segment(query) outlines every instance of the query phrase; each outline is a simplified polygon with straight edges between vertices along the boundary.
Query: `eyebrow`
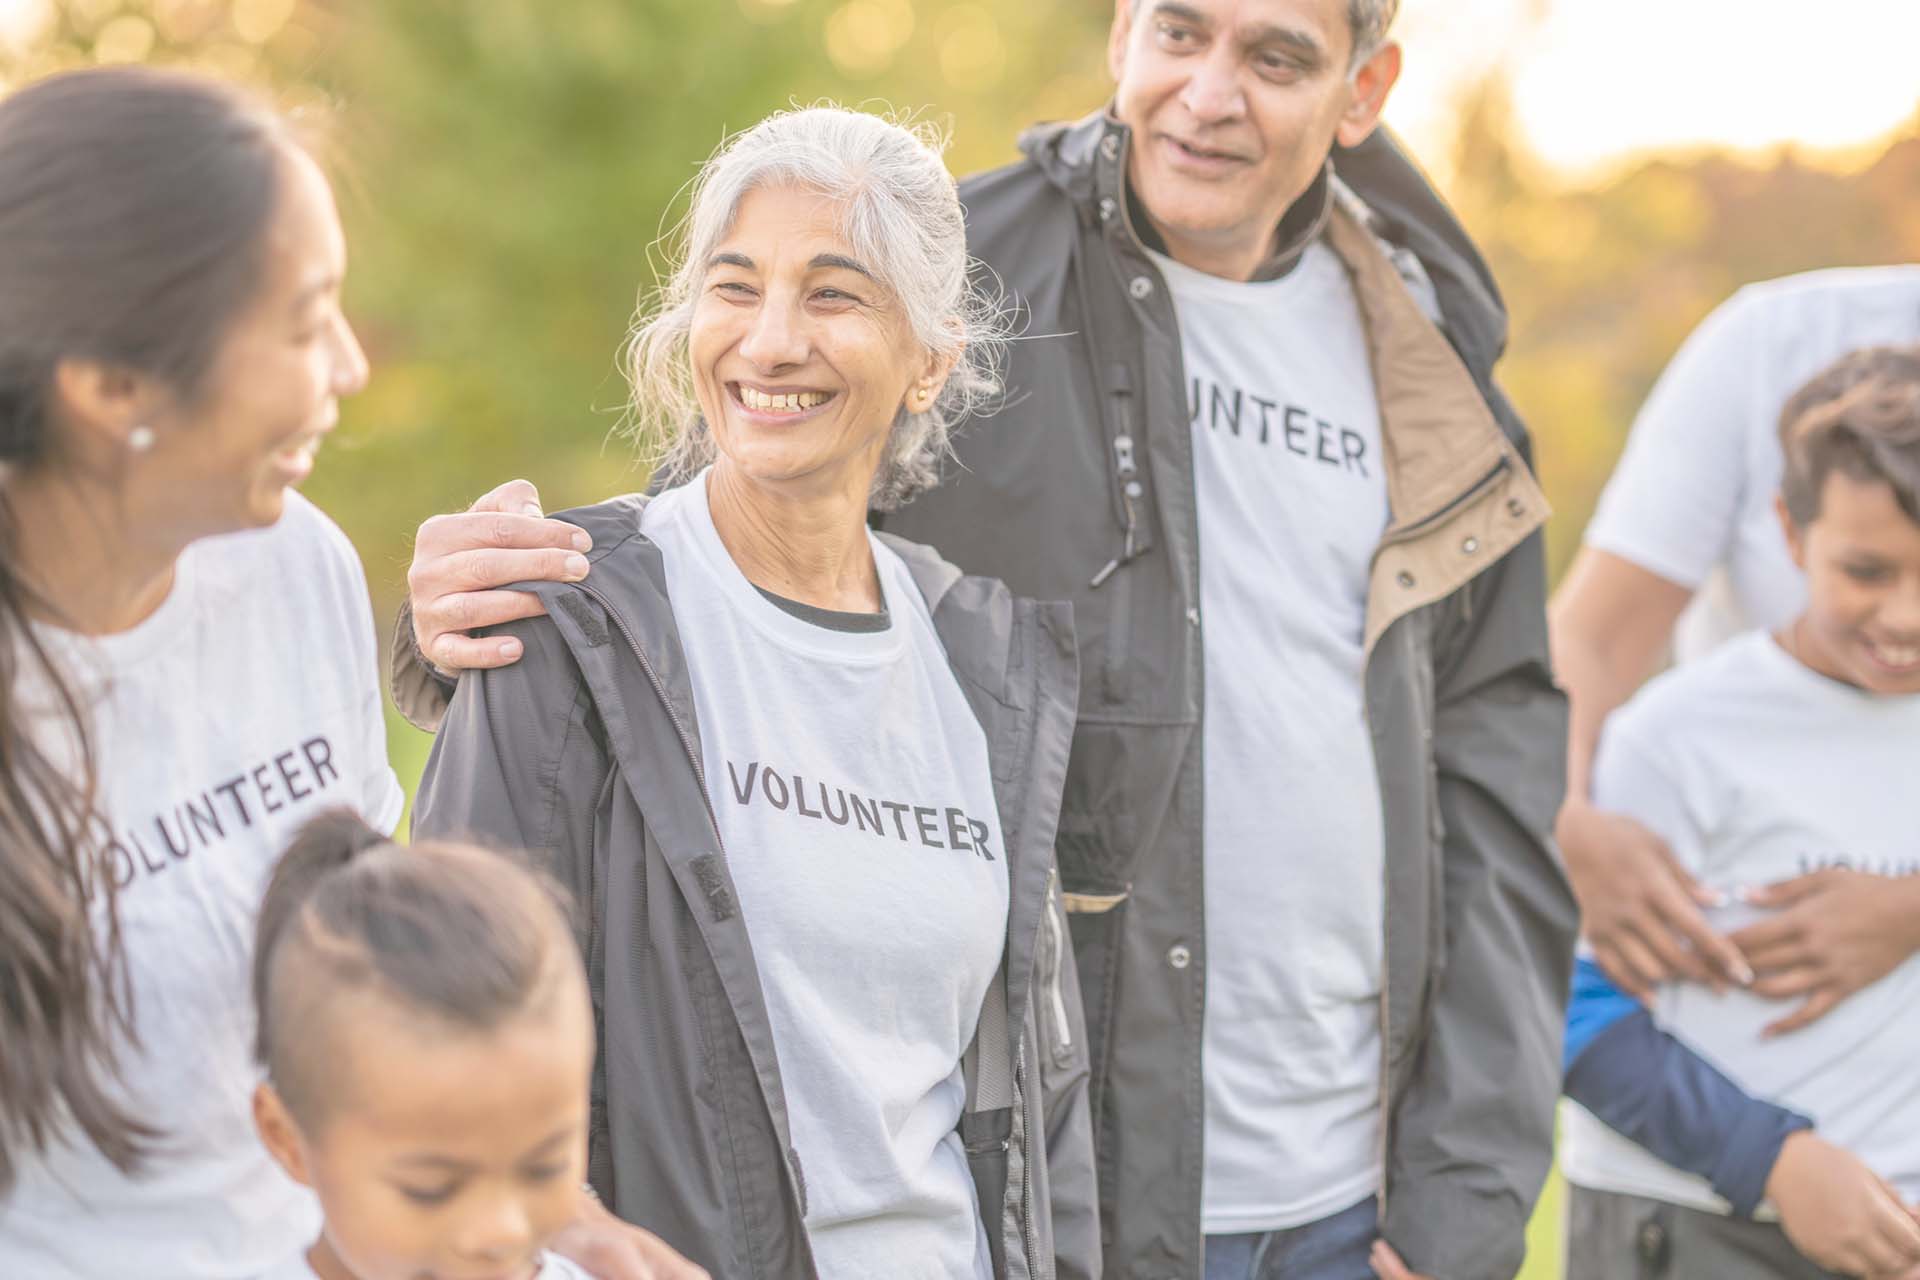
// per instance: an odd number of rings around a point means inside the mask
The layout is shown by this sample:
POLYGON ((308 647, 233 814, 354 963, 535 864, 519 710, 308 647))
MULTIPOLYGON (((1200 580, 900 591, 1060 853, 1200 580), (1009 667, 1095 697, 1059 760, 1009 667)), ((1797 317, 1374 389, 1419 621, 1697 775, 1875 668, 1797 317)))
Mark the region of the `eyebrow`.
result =
POLYGON ((293 309, 298 310, 304 307, 314 299, 332 291, 341 284, 340 276, 330 274, 314 281, 303 287, 294 299, 293 309))
MULTIPOLYGON (((472 1162, 432 1153, 417 1153, 399 1157, 394 1163, 397 1167, 428 1168, 458 1172, 468 1171, 475 1167, 472 1162)), ((572 1137, 577 1126, 569 1124, 553 1131, 520 1156, 518 1160, 527 1160, 541 1155, 572 1137)))
MULTIPOLYGON (((1315 67, 1324 62, 1326 55, 1323 45, 1312 34, 1298 28, 1269 23, 1264 23, 1240 29, 1235 33, 1242 48, 1256 48, 1268 45, 1284 46, 1315 67)), ((1160 0, 1153 10, 1154 16, 1165 16, 1210 32, 1214 25, 1212 19, 1202 11, 1179 0, 1160 0)))
MULTIPOLYGON (((809 270, 838 268, 852 271, 870 280, 876 279, 872 271, 854 258, 835 253, 823 253, 813 257, 807 264, 809 270)), ((734 251, 722 251, 710 256, 707 265, 709 269, 722 265, 733 266, 748 270, 754 270, 757 264, 748 256, 734 251)))

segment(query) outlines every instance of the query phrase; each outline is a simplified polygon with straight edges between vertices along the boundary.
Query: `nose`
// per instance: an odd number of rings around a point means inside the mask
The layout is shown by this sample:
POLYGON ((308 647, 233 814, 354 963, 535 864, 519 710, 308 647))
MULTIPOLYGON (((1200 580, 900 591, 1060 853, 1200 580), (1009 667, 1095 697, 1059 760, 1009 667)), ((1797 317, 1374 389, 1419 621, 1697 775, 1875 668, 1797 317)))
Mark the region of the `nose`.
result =
POLYGON ((343 315, 337 315, 333 328, 335 352, 332 386, 336 398, 350 396, 364 389, 368 381, 370 368, 368 360, 350 324, 343 315))
POLYGON ((761 300, 739 347, 741 355, 759 371, 770 372, 806 362, 808 351, 808 341, 803 322, 793 301, 770 290, 761 300))
POLYGON ((534 1237, 533 1219, 519 1196, 503 1191, 489 1196, 475 1196, 471 1209, 460 1221, 452 1238, 453 1249, 461 1259, 491 1264, 514 1259, 531 1253, 534 1237))
POLYGON ((1240 80, 1240 69, 1235 51, 1224 40, 1206 52, 1188 78, 1180 97, 1182 104, 1198 123, 1217 124, 1238 118, 1245 111, 1245 99, 1240 80))
POLYGON ((1880 604, 1877 620, 1882 628, 1903 643, 1920 643, 1920 576, 1908 575, 1898 589, 1888 595, 1880 604))

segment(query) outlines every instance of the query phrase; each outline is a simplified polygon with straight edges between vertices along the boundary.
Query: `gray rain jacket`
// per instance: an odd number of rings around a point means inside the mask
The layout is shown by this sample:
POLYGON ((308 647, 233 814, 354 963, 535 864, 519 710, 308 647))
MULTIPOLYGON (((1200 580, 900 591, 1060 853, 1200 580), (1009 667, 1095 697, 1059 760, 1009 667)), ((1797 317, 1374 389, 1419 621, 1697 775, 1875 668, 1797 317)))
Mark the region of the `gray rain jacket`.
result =
MULTIPOLYGON (((1549 1167, 1576 911, 1549 834, 1564 786, 1565 704, 1550 674, 1544 611, 1543 499, 1525 459, 1526 432, 1491 379, 1506 320, 1485 265, 1426 185, 1384 134, 1336 164, 1352 189, 1284 222, 1324 237, 1349 270, 1365 323, 1382 420, 1392 518, 1373 558, 1366 621, 1365 701, 1384 805, 1387 868, 1380 1088, 1385 1124, 1382 1232, 1415 1270, 1445 1280, 1508 1280, 1519 1267, 1528 1213, 1549 1167), (1444 335, 1408 289, 1403 272, 1437 295, 1444 335)), ((1081 651, 1079 712, 1059 833, 1059 859, 1093 1046, 1092 1089, 1106 1276, 1136 1280, 1201 1276, 1202 1032, 1208 956, 1202 885, 1202 631, 1194 477, 1180 336, 1173 299, 1135 232, 1123 184, 1128 130, 1104 115, 1025 136, 1024 161, 962 183, 970 246, 1021 305, 1026 335, 1009 353, 1007 408, 964 432, 950 476, 885 523, 1022 593, 1073 601, 1081 651)), ((1286 816, 1275 815, 1274 849, 1285 858, 1286 816)))
MULTIPOLYGON (((415 803, 415 837, 471 836, 531 849, 575 896, 578 942, 587 962, 598 1039, 589 1148, 591 1183, 620 1217, 645 1226, 722 1280, 815 1275, 805 1229, 806 1166, 831 1154, 795 1152, 755 956, 708 800, 697 716, 658 549, 638 532, 644 497, 632 496, 560 515, 592 534, 591 577, 581 584, 529 583, 550 614, 500 629, 523 639, 526 654, 515 666, 465 675, 452 697, 416 663, 405 613, 396 632, 394 694, 403 712, 427 729, 445 715, 415 803)), ((986 736, 1012 889, 1005 953, 963 1064, 968 1100, 961 1127, 999 1280, 1087 1279, 1099 1273, 1084 1027, 1055 876, 1053 848, 1074 712, 1076 654, 1068 608, 1015 598, 1001 583, 964 575, 922 547, 890 538, 922 590, 954 673, 986 736)))

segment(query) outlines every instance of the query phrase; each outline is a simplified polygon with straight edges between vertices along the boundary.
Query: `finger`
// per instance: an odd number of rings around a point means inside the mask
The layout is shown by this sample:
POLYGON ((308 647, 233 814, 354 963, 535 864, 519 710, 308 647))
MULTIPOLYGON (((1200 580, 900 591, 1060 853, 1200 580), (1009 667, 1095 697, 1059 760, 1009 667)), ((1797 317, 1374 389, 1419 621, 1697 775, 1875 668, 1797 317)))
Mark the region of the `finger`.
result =
POLYGON ((433 663, 444 671, 454 673, 464 670, 479 670, 499 668, 519 660, 525 650, 517 637, 505 636, 476 639, 449 632, 439 637, 426 652, 433 663))
POLYGON ((1675 934, 1656 921, 1644 923, 1634 931, 1638 941, 1655 959, 1667 979, 1711 983, 1716 982, 1719 976, 1699 954, 1685 946, 1675 934))
POLYGON ((411 591, 416 610, 431 610, 441 597, 457 593, 494 590, 521 582, 544 581, 577 581, 587 576, 590 566, 586 556, 575 551, 546 547, 537 549, 482 548, 447 554, 435 562, 430 572, 423 570, 411 591))
POLYGON ((1382 1240, 1376 1240, 1371 1248, 1369 1261, 1376 1275, 1382 1280, 1414 1280, 1414 1275, 1389 1244, 1382 1240))
POLYGON ((424 605, 414 615, 416 636, 421 639, 424 652, 445 633, 467 633, 521 619, 545 615, 546 609, 540 598, 531 591, 503 590, 467 591, 445 595, 424 605))
POLYGON ((1621 982, 1622 990, 1631 990, 1637 1000, 1650 1001, 1657 987, 1670 979, 1671 973, 1637 935, 1626 932, 1615 939, 1613 952, 1619 968, 1631 976, 1631 985, 1621 982))
POLYGON ((1830 878, 1827 869, 1760 886, 1750 887, 1743 892, 1742 897, 1750 905, 1776 909, 1789 906, 1823 887, 1830 878))
POLYGON ((1730 935, 1730 940, 1751 965, 1760 970, 1779 969, 1806 962, 1807 938, 1805 924, 1797 913, 1788 911, 1747 926, 1730 935))
POLYGON ((541 518, 523 514, 499 512, 469 512, 434 516, 422 524, 416 535, 414 561, 416 567, 441 557, 478 548, 535 548, 552 547, 581 551, 591 550, 591 539, 585 530, 564 521, 541 518))
POLYGON ((469 510, 475 512, 508 512, 536 517, 544 515, 536 487, 528 480, 516 478, 499 485, 475 501, 469 510))
POLYGON ((1822 986, 1827 980, 1823 970, 1813 966, 1803 965, 1791 968, 1764 971, 1751 988, 1754 994, 1771 999, 1788 999, 1804 996, 1822 986))
POLYGON ((1713 929, 1692 897, 1677 894, 1658 896, 1655 901, 1666 928, 1683 939, 1704 970, 1743 986, 1751 984, 1754 975, 1747 956, 1724 935, 1713 929))
POLYGON ((1873 1274, 1899 1271, 1920 1264, 1920 1229, 1902 1203, 1893 1195, 1876 1196, 1875 1207, 1872 1267, 1873 1274))
POLYGON ((1805 1027, 1822 1017, 1836 1006, 1841 996, 1833 987, 1823 987, 1817 991, 1793 1013, 1768 1025, 1763 1032, 1764 1037, 1771 1038, 1787 1034, 1805 1027))

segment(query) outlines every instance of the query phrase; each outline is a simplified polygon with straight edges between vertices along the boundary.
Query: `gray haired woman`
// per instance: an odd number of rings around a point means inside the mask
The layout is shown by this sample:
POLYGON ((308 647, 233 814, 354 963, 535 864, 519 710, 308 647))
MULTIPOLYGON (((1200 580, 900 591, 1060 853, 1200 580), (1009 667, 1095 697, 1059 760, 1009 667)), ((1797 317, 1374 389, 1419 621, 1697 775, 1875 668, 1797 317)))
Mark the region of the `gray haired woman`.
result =
MULTIPOLYGON (((868 531, 869 507, 890 508, 935 482, 950 427, 993 390, 998 314, 970 286, 959 202, 932 135, 856 112, 825 106, 775 115, 723 147, 698 179, 678 261, 657 307, 641 317, 630 349, 637 419, 662 446, 669 488, 568 513, 593 544, 586 580, 536 588, 548 615, 504 628, 525 650, 517 665, 466 674, 453 693, 416 805, 415 834, 474 833, 535 849, 576 891, 599 1033, 590 1152, 592 1183, 608 1203, 721 1276, 1022 1277, 1098 1274, 1084 1035, 1051 851, 1076 701, 1075 650, 1065 607, 1014 599, 1001 583, 964 576, 929 550, 868 531)), ((431 719, 447 699, 418 669, 398 682, 416 719, 431 719)))

